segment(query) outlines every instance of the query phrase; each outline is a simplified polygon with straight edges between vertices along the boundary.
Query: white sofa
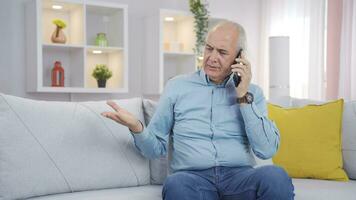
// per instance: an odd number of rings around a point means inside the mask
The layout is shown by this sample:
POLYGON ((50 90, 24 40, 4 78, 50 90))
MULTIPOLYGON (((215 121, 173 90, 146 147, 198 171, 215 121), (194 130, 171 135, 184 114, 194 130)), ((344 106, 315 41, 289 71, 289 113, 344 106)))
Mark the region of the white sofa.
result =
MULTIPOLYGON (((126 128, 101 116, 101 112, 110 109, 104 101, 90 102, 60 102, 38 101, 0 94, 0 200, 24 199, 41 200, 74 200, 78 199, 93 200, 160 200, 161 196, 162 183, 167 174, 167 157, 150 161, 141 156, 134 146, 132 136, 126 128)), ((339 199, 337 200, 356 199, 356 181, 342 182, 315 180, 294 179, 296 200, 339 199)), ((117 100, 118 104, 127 109, 143 121, 148 122, 155 108, 155 102, 137 98, 117 100)), ((352 155, 356 150, 356 140, 355 123, 351 124, 344 147, 345 168, 350 177, 356 178, 355 161, 356 157, 352 155)), ((346 109, 353 108, 352 112, 348 112, 343 120, 356 122, 356 103, 345 104, 346 109)), ((260 165, 265 163, 258 161, 260 165)))

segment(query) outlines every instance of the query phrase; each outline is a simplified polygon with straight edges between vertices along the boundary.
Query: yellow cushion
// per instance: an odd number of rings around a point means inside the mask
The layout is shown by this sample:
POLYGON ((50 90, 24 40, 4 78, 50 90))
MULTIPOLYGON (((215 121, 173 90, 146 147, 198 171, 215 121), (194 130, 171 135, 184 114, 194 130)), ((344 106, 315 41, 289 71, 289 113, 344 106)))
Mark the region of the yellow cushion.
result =
POLYGON ((274 164, 281 166, 286 170, 291 177, 298 178, 304 178, 327 179, 332 180, 347 181, 348 177, 343 169, 343 164, 341 146, 341 130, 343 106, 344 102, 342 99, 321 105, 310 105, 300 108, 284 108, 270 104, 268 106, 269 117, 276 123, 280 131, 281 139, 279 150, 273 158, 274 164))

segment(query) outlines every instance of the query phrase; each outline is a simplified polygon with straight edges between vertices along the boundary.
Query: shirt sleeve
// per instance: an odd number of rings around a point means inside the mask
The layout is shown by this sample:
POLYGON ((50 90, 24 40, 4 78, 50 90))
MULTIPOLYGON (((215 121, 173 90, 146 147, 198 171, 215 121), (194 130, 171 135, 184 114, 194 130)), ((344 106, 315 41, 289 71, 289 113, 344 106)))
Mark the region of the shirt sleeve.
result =
POLYGON ((160 98, 157 108, 150 122, 146 128, 140 133, 135 133, 131 132, 134 138, 135 146, 146 158, 151 159, 166 155, 167 151, 167 146, 170 133, 174 123, 173 116, 173 106, 174 108, 172 93, 173 89, 172 83, 169 81, 166 85, 165 89, 163 93, 160 98))
POLYGON ((272 157, 277 151, 279 146, 280 140, 280 136, 279 131, 277 127, 274 122, 267 118, 267 108, 266 101, 263 94, 261 89, 259 87, 255 87, 257 88, 253 93, 255 99, 252 104, 241 105, 240 109, 242 114, 245 126, 246 133, 250 144, 254 153, 258 157, 262 159, 268 159, 272 157))

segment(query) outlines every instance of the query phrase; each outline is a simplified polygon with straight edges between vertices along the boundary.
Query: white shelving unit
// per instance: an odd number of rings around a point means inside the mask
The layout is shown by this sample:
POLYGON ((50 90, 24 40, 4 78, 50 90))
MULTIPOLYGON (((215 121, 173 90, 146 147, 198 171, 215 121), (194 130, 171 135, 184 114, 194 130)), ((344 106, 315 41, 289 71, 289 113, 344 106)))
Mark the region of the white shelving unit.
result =
MULTIPOLYGON (((145 43, 146 51, 143 72, 143 90, 145 95, 160 95, 162 92, 167 81, 171 78, 177 75, 190 73, 197 70, 196 56, 193 50, 195 43, 194 20, 193 15, 188 12, 173 10, 161 9, 157 15, 146 17, 145 26, 146 34, 145 43)), ((212 27, 222 19, 212 18, 209 22, 209 26, 212 27)))
POLYGON ((195 40, 193 18, 193 16, 186 12, 162 9, 157 14, 146 18, 146 29, 145 48, 146 46, 145 65, 143 68, 143 88, 144 94, 151 95, 158 95, 162 93, 165 83, 171 78, 177 75, 196 71, 196 59, 193 51, 195 40))
POLYGON ((164 59, 163 63, 164 69, 164 84, 166 84, 166 81, 175 76, 179 74, 182 74, 195 71, 195 64, 195 54, 181 53, 164 53, 164 59))
POLYGON ((27 86, 29 92, 51 92, 74 93, 123 93, 128 92, 128 31, 127 6, 119 4, 104 2, 97 0, 31 0, 26 5, 26 21, 27 75, 27 86), (107 82, 106 88, 98 88, 96 81, 91 75, 96 64, 106 64, 113 73, 113 75, 107 82), (63 19, 68 26, 63 30, 68 41, 64 44, 51 43, 51 36, 56 27, 52 22, 53 19, 63 19), (51 87, 51 72, 55 61, 60 61, 65 71, 65 76, 64 87, 51 87), (108 41, 108 47, 101 47, 95 46, 96 33, 104 32, 108 41), (54 5, 62 7, 60 9, 53 9, 54 5))

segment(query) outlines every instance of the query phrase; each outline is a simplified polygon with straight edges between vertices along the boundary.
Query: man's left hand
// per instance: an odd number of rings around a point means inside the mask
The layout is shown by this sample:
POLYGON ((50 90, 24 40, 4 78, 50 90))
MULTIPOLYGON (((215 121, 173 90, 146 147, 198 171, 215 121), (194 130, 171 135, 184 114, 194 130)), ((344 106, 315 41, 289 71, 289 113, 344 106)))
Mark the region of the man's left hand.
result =
POLYGON ((232 68, 231 72, 237 73, 239 74, 241 78, 241 82, 239 84, 235 89, 237 93, 237 98, 240 98, 244 96, 248 91, 249 86, 251 81, 252 76, 251 69, 251 65, 249 61, 247 60, 244 52, 241 52, 241 58, 237 58, 235 59, 237 63, 231 66, 232 68))

